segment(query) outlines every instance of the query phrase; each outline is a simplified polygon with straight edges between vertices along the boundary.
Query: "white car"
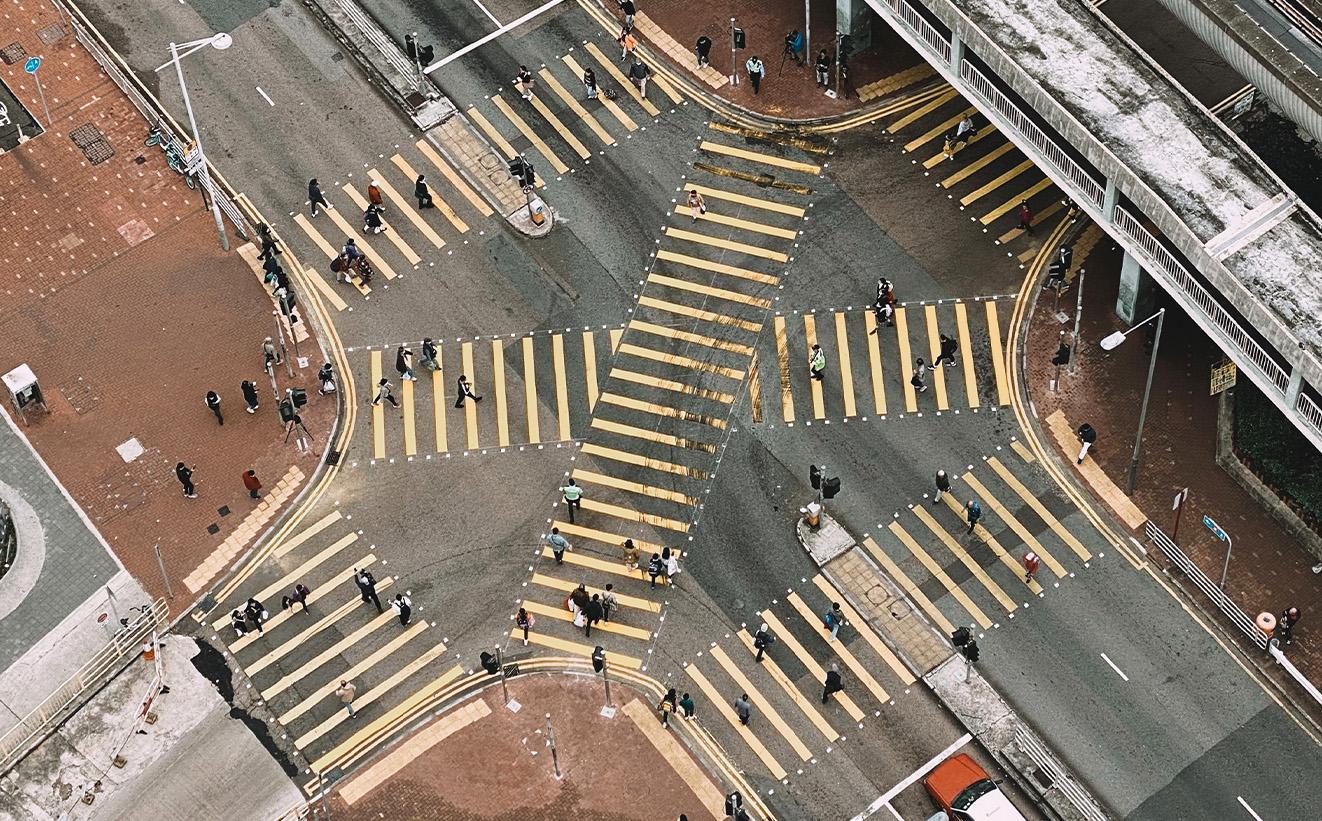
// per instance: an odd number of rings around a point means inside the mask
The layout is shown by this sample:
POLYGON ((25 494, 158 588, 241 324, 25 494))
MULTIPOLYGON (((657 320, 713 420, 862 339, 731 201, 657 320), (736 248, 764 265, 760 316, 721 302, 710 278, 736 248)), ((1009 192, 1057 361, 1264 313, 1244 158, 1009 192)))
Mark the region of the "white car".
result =
POLYGON ((1027 821, 1021 813, 998 788, 985 771, 967 754, 961 753, 940 764, 923 781, 928 792, 952 821, 1027 821))

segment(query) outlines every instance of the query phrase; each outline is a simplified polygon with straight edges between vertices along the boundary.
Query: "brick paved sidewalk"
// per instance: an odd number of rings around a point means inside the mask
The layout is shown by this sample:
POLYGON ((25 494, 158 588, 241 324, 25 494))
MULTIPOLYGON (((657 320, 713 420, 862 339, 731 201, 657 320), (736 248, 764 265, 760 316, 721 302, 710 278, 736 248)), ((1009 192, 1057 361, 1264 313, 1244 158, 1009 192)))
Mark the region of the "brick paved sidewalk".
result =
MULTIPOLYGON (((18 15, 11 3, 6 40, 44 58, 40 76, 53 121, 47 132, 0 157, 0 317, 7 345, 0 357, 0 373, 26 361, 38 376, 52 413, 34 416, 24 432, 130 571, 156 596, 166 593, 152 548, 158 542, 174 588, 176 610, 195 598, 181 580, 204 562, 259 504, 247 498, 241 472, 252 467, 269 491, 296 464, 305 477, 313 474, 317 461, 286 444, 269 383, 262 369, 261 340, 274 332, 271 299, 240 255, 220 251, 212 216, 156 148, 143 146, 149 126, 65 27, 51 4, 27 3, 18 15), (197 500, 184 500, 173 470, 178 460, 196 466, 197 500), (246 378, 259 384, 262 407, 256 415, 246 414, 238 385, 246 378), (208 388, 220 392, 225 421, 222 428, 202 403, 208 388), (134 437, 145 451, 127 464, 115 448, 134 437), (71 134, 76 128, 80 144, 88 145, 87 131, 99 131, 86 156, 71 134)), ((0 66, 0 77, 38 118, 44 118, 37 92, 21 60, 0 66)), ((334 402, 317 400, 302 414, 320 450, 334 416, 334 402)), ((303 351, 317 358, 291 384, 308 386, 322 360, 310 340, 303 351)))
MULTIPOLYGON (((1201 523, 1202 515, 1210 515, 1233 537, 1233 552, 1226 587, 1227 594, 1252 616, 1265 609, 1278 614, 1287 606, 1298 606, 1304 613, 1287 656, 1314 682, 1322 681, 1322 646, 1317 625, 1322 616, 1322 579, 1309 569, 1318 560, 1296 541, 1216 463, 1218 398, 1209 395, 1210 368, 1224 357, 1211 341, 1174 303, 1166 303, 1167 311, 1146 424, 1137 490, 1131 500, 1170 535, 1174 522, 1171 502, 1183 486, 1191 490, 1179 529, 1179 545, 1211 579, 1220 579, 1226 548, 1201 523)), ((1052 316, 1053 298, 1044 292, 1031 319, 1028 346, 1028 388, 1041 420, 1062 409, 1072 431, 1085 421, 1098 430, 1098 441, 1090 456, 1123 493, 1148 366, 1141 330, 1109 354, 1096 343, 1114 330, 1125 330, 1114 311, 1122 253, 1104 237, 1086 261, 1074 260, 1086 268, 1080 348, 1076 348, 1078 371, 1073 377, 1064 376, 1059 394, 1048 391, 1054 368, 1049 362, 1056 349, 1062 324, 1052 316)), ((1071 289, 1061 303, 1072 318, 1076 295, 1071 289)), ((1067 464, 1074 465, 1076 451, 1064 454, 1067 464)), ((1195 590, 1196 597, 1214 610, 1205 596, 1195 590)), ((1043 438, 1055 445, 1050 433, 1043 438)))
MULTIPOLYGON (((809 50, 804 67, 788 59, 781 63, 786 35, 792 30, 804 31, 803 0, 714 0, 700 4, 687 0, 639 0, 636 4, 640 17, 645 16, 684 49, 685 61, 671 60, 701 87, 730 102, 760 114, 789 119, 805 119, 845 114, 863 107, 868 100, 860 100, 856 90, 925 62, 896 34, 880 20, 873 21, 871 46, 850 56, 848 92, 833 100, 816 86, 813 63, 819 50, 824 48, 834 60, 836 17, 835 4, 827 0, 813 0, 809 50), (727 83, 714 90, 694 73, 696 58, 694 50, 698 36, 707 35, 713 42, 710 58, 713 69, 729 77, 731 60, 729 28, 731 16, 746 33, 747 48, 738 52, 739 84, 736 88, 727 83), (753 55, 759 56, 766 68, 759 94, 754 95, 743 64, 753 55)), ((598 0, 607 11, 622 22, 623 17, 615 0, 598 0)), ((640 27, 641 40, 659 51, 667 50, 640 27)))
POLYGON ((680 770, 718 799, 723 790, 680 743, 676 730, 662 730, 648 699, 619 684, 611 689, 620 708, 610 720, 599 715, 604 698, 601 682, 584 676, 532 675, 511 680, 509 695, 523 705, 517 714, 505 708, 498 685, 446 713, 338 786, 332 798, 331 818, 356 820, 404 818, 422 821, 460 821, 534 819, 541 821, 672 821, 684 812, 693 821, 713 818, 680 770), (546 714, 551 717, 562 780, 556 779, 546 739, 546 714), (671 745, 665 757, 644 733, 645 728, 671 745))

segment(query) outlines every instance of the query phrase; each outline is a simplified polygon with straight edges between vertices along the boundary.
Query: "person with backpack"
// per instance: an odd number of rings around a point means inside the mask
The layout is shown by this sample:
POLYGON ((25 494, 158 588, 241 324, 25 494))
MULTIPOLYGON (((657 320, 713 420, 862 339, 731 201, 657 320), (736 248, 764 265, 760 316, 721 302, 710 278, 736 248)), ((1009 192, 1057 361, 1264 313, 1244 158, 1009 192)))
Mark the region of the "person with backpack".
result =
POLYGON ((653 553, 647 565, 647 574, 649 575, 652 589, 656 589, 656 583, 657 577, 662 575, 664 571, 664 567, 661 557, 658 553, 653 553))
POLYGON ((822 698, 822 704, 826 704, 830 695, 844 690, 840 673, 836 664, 832 664, 831 669, 826 673, 822 698))
POLYGON ((824 352, 819 344, 814 344, 810 352, 809 371, 810 378, 819 381, 824 381, 824 372, 826 365, 826 358, 824 352))
POLYGON ((939 503, 943 494, 952 492, 949 478, 944 470, 938 470, 935 476, 935 491, 933 501, 933 506, 939 503))
POLYGON ((828 641, 834 641, 838 636, 840 628, 844 621, 844 615, 839 602, 833 602, 830 609, 825 612, 822 617, 825 626, 829 633, 828 641))
POLYGON ((516 627, 523 631, 523 645, 527 646, 529 642, 529 632, 535 623, 535 619, 532 614, 528 613, 525 608, 520 607, 516 615, 516 627))
POLYGON ((336 391, 336 386, 334 373, 332 363, 326 362, 318 369, 317 378, 319 383, 318 394, 323 396, 336 391))
POLYGON ((774 635, 769 632, 768 624, 763 621, 753 638, 753 645, 756 651, 755 662, 760 663, 763 659, 765 650, 773 644, 776 639, 774 635))
POLYGON ((968 533, 972 534, 982 515, 982 510, 980 504, 977 500, 971 500, 967 503, 966 510, 967 518, 969 525, 968 533))
POLYGON ((1088 423, 1083 423, 1076 432, 1077 437, 1081 443, 1081 447, 1077 459, 1077 464, 1082 464, 1088 453, 1095 443, 1097 438, 1097 434, 1094 428, 1088 423))
POLYGON ((674 688, 670 688, 660 701, 657 706, 660 716, 662 726, 668 728, 668 722, 670 715, 677 711, 678 697, 676 690, 674 688))
POLYGON ((585 69, 582 79, 582 82, 586 91, 587 99, 597 99, 599 93, 595 74, 590 67, 585 69))

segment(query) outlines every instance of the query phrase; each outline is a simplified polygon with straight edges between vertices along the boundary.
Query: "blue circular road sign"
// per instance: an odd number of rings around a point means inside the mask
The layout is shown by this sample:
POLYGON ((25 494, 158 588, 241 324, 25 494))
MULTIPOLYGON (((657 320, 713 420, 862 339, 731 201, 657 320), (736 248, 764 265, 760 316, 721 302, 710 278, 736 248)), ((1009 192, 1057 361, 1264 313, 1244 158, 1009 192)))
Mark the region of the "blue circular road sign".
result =
POLYGON ((35 74, 41 64, 41 57, 32 56, 25 62, 24 71, 30 74, 35 74))

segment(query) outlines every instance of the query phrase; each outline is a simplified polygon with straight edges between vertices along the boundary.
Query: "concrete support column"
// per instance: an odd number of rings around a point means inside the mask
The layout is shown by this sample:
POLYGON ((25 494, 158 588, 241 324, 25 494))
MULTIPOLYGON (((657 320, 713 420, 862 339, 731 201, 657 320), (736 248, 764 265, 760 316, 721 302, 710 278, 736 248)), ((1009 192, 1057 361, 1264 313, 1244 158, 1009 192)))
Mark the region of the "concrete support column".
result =
POLYGON ((1301 368, 1296 365, 1292 365, 1289 382, 1287 387, 1285 396, 1288 406, 1292 409, 1296 408, 1303 381, 1303 372, 1301 368))
POLYGON ((1102 209, 1102 218, 1105 222, 1109 223, 1113 222, 1113 213, 1118 200, 1119 192, 1113 180, 1108 178, 1106 184, 1102 209))
POLYGON ((959 75, 964 55, 964 44, 957 32, 951 31, 951 40, 950 65, 956 75, 959 75))
POLYGON ((1146 316, 1150 311, 1153 281, 1143 270, 1139 261, 1126 250, 1122 263, 1115 310, 1117 315, 1124 324, 1131 325, 1137 321, 1140 316, 1146 316))
POLYGON ((875 14, 864 0, 835 0, 837 15, 836 30, 850 38, 848 53, 854 53, 871 45, 871 23, 875 14))

